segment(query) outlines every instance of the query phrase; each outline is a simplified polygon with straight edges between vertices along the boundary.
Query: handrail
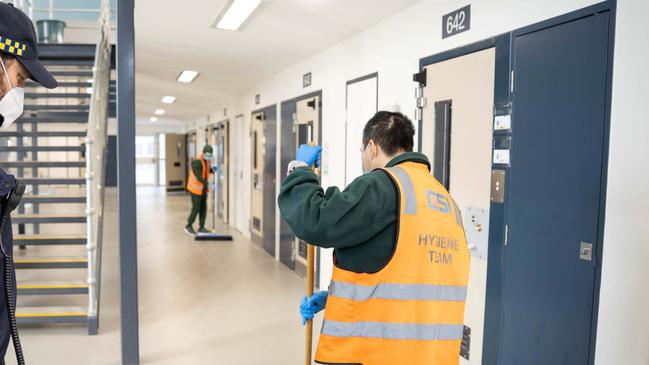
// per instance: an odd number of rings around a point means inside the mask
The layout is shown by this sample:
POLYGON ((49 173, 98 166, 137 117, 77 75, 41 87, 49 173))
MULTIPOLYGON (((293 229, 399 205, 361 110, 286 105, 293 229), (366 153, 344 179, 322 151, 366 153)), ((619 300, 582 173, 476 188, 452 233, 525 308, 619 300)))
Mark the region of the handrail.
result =
POLYGON ((109 93, 111 70, 110 19, 110 11, 108 7, 104 7, 100 19, 100 37, 96 47, 95 64, 93 71, 93 84, 90 102, 89 116, 86 143, 86 187, 87 241, 86 248, 88 260, 88 307, 89 329, 90 334, 96 334, 98 325, 102 242, 105 183, 105 169, 106 165, 109 93))

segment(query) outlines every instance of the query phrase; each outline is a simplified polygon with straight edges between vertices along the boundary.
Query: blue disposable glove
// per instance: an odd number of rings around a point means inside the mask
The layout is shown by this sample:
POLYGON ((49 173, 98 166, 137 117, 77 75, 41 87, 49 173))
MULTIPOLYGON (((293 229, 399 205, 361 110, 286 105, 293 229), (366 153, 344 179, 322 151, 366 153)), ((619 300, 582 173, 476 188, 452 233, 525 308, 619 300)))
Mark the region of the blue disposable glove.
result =
POLYGON ((215 190, 215 185, 214 183, 210 183, 209 186, 210 190, 213 191, 215 190))
POLYGON ((321 146, 309 146, 304 144, 299 147, 297 151, 296 160, 304 162, 310 167, 315 164, 316 168, 320 166, 320 159, 322 148, 321 146))
POLYGON ((327 291, 322 291, 315 293, 309 298, 304 296, 300 305, 300 313, 302 320, 302 325, 305 325, 307 321, 313 319, 314 315, 324 309, 327 301, 328 293, 327 291))

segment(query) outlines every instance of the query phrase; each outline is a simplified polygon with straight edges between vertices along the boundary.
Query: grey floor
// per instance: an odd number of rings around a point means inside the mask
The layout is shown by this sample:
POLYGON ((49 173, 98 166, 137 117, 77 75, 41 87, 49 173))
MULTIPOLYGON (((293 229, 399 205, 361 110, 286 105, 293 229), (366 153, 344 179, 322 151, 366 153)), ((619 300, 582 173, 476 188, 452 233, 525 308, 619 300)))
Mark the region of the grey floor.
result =
MULTIPOLYGON (((284 364, 304 364, 304 328, 300 325, 297 307, 304 290, 304 280, 275 260, 239 233, 217 224, 217 229, 231 233, 235 239, 233 243, 214 242, 196 243, 182 231, 189 207, 189 197, 184 195, 167 196, 161 188, 138 188, 138 244, 140 319, 140 351, 142 364, 284 364)), ((120 364, 119 286, 115 191, 107 191, 105 246, 103 262, 100 335, 88 337, 86 327, 75 325, 21 326, 21 336, 28 365, 52 364, 87 365, 120 364)), ((49 298, 21 298, 22 304, 39 305, 49 298)), ((7 356, 8 364, 15 364, 11 347, 7 356)), ((78 303, 62 303, 68 305, 84 304, 84 298, 71 298, 78 303)))

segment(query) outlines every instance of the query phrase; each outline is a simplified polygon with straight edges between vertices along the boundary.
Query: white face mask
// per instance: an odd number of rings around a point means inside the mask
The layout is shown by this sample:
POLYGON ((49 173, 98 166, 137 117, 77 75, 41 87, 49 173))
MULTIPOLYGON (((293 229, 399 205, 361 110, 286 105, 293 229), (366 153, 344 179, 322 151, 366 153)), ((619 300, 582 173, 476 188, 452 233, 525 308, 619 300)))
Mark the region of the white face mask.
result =
POLYGON ((361 156, 361 163, 362 173, 363 175, 369 172, 373 171, 374 159, 373 157, 371 164, 371 167, 369 171, 366 171, 364 167, 363 160, 365 153, 369 148, 369 142, 368 144, 363 152, 361 156))
POLYGON ((6 128, 18 119, 23 114, 24 100, 24 89, 19 87, 12 88, 8 73, 3 61, 0 58, 0 61, 5 77, 10 88, 10 90, 0 101, 0 115, 4 118, 4 122, 2 122, 1 128, 6 128))

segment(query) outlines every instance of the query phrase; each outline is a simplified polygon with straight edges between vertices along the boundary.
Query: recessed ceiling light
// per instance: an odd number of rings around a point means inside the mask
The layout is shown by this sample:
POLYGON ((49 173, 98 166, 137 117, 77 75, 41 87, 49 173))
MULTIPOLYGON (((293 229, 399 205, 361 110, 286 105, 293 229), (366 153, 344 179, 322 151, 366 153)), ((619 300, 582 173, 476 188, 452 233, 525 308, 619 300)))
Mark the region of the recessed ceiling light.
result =
POLYGON ((158 118, 156 117, 151 117, 150 120, 152 122, 157 122, 158 120, 158 118))
POLYGON ((188 70, 184 70, 179 76, 177 80, 180 82, 186 83, 190 83, 197 77, 198 73, 199 72, 188 70))
POLYGON ((175 96, 163 96, 161 100, 163 104, 164 103, 167 104, 171 104, 175 102, 176 98, 175 96))
POLYGON ((161 109, 156 109, 154 113, 154 114, 159 115, 163 115, 165 114, 165 110, 161 109))
POLYGON ((227 2, 226 5, 221 12, 214 22, 216 27, 217 28, 227 30, 238 30, 246 20, 260 4, 262 0, 235 0, 227 2))

